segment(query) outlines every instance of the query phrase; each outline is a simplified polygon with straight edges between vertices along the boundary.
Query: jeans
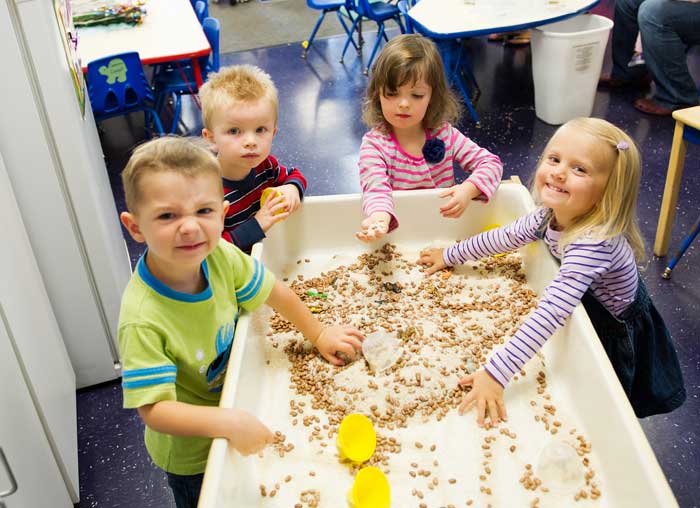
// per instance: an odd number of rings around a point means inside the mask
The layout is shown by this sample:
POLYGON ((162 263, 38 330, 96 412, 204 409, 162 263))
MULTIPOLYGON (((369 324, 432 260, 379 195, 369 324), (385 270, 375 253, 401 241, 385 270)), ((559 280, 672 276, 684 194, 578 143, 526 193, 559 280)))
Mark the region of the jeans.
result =
POLYGON ((641 33, 642 44, 646 66, 653 76, 656 86, 654 101, 664 107, 671 109, 696 105, 700 95, 688 69, 686 58, 686 54, 690 46, 700 45, 700 4, 677 0, 616 0, 613 34, 612 33, 613 77, 629 80, 636 78, 627 64, 633 55, 637 33, 641 33))
POLYGON ((168 483, 173 493, 177 508, 197 508, 198 501, 202 484, 204 473, 192 475, 179 475, 171 473, 167 473, 168 483))

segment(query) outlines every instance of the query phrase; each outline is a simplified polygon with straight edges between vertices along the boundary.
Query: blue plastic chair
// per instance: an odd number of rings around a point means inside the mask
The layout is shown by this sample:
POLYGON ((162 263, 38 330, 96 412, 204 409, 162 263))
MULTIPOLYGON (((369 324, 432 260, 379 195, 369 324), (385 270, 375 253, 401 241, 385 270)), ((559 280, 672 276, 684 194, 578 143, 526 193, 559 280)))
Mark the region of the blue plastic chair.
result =
POLYGON ((204 12, 202 17, 200 18, 198 14, 198 18, 200 22, 207 17, 209 17, 208 4, 208 0, 190 0, 190 2, 194 11, 197 12, 197 5, 196 7, 197 2, 202 1, 204 4, 204 12))
POLYGON ((114 117, 128 114, 138 111, 144 111, 146 133, 150 137, 150 121, 151 117, 160 135, 165 135, 162 124, 156 111, 152 106, 154 99, 149 83, 144 73, 138 52, 129 52, 105 57, 87 63, 87 82, 88 94, 95 118, 97 122, 114 117))
MULTIPOLYGON (((170 134, 175 134, 179 125, 182 105, 182 95, 195 95, 195 102, 199 105, 196 95, 199 91, 196 82, 192 65, 190 60, 176 61, 171 65, 162 69, 154 79, 154 84, 156 99, 156 108, 160 113, 165 105, 168 98, 174 95, 175 106, 170 134)), ((209 17, 204 19, 202 26, 211 48, 210 55, 198 59, 203 82, 207 79, 209 73, 218 71, 220 67, 220 23, 218 19, 209 17)))
POLYGON ((359 51, 359 47, 352 38, 352 33, 343 19, 344 13, 350 14, 353 12, 351 4, 353 0, 307 0, 307 6, 312 9, 321 10, 320 14, 308 40, 302 42, 303 51, 302 58, 306 58, 308 51, 311 46, 316 35, 327 13, 331 12, 335 12, 339 21, 348 37, 357 51, 359 51))
POLYGON ((413 34, 414 32, 413 25, 411 20, 407 13, 411 6, 407 0, 398 0, 397 6, 399 10, 403 16, 405 24, 406 32, 408 34, 413 34))
POLYGON ((367 75, 377 52, 382 39, 388 40, 386 35, 384 23, 392 18, 399 26, 401 33, 405 33, 405 29, 401 20, 401 12, 397 6, 383 1, 370 2, 369 0, 351 0, 358 3, 353 3, 352 8, 358 15, 355 19, 350 30, 350 35, 346 41, 341 56, 341 63, 348 47, 352 39, 352 34, 357 30, 359 34, 358 25, 362 19, 370 19, 378 24, 377 37, 370 58, 363 73, 367 75))
POLYGON ((194 7, 195 13, 200 24, 202 24, 204 20, 208 15, 207 10, 207 3, 202 0, 197 0, 194 7))

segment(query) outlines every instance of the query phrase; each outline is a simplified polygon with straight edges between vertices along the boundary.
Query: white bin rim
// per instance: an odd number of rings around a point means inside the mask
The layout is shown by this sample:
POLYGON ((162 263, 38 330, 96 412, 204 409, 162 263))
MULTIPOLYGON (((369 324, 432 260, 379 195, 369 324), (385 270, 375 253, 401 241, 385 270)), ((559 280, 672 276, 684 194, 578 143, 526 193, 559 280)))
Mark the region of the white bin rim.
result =
POLYGON ((611 30, 614 24, 612 20, 604 16, 592 14, 582 14, 569 19, 534 28, 536 31, 540 32, 543 36, 555 38, 571 38, 593 34, 603 31, 611 30))

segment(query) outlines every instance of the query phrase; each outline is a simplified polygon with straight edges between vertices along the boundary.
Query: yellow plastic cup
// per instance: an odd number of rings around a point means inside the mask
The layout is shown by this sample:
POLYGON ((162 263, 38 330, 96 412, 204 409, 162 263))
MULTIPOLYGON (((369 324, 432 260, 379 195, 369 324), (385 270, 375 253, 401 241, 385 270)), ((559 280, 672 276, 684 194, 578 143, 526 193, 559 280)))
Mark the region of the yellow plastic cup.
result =
POLYGON ((390 508, 390 488, 388 480, 382 471, 375 467, 372 466, 361 469, 356 476, 352 487, 348 494, 348 498, 349 504, 355 508, 390 508))
POLYGON ((356 463, 361 463, 367 461, 374 453, 376 446, 376 433, 372 423, 365 415, 357 413, 352 413, 343 418, 339 428, 336 443, 341 457, 356 463))
MULTIPOLYGON (((482 232, 484 232, 501 227, 501 225, 499 224, 492 224, 485 226, 482 230, 482 232)), ((506 253, 498 253, 500 254, 496 254, 492 257, 502 257, 506 255, 506 253)))
MULTIPOLYGON (((261 195, 260 202, 261 208, 268 199, 273 199, 277 197, 282 196, 282 193, 277 189, 273 187, 269 187, 264 189, 261 195)), ((283 213, 285 209, 282 209, 275 213, 275 215, 283 213)))

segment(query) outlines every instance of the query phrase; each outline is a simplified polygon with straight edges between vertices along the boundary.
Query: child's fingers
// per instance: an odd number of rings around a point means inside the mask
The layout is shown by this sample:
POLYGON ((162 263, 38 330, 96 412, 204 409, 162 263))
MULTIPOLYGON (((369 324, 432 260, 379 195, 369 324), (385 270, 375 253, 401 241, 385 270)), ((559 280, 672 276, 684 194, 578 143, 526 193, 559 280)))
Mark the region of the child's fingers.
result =
POLYGON ((499 414, 499 410, 497 406, 496 400, 488 400, 487 404, 488 408, 489 417, 492 425, 497 425, 500 421, 499 414))
POLYGON ((453 195, 454 191, 452 187, 447 189, 446 189, 439 193, 438 196, 438 197, 442 198, 453 195))
MULTIPOLYGON (((327 353, 323 353, 322 356, 330 363, 336 366, 341 366, 345 365, 345 362, 339 358, 334 354, 327 353)), ((344 348, 339 348, 339 351, 345 352, 347 354, 355 354, 351 351, 349 347, 347 352, 344 348)))
POLYGON ((460 379, 458 383, 461 386, 471 386, 473 383, 474 378, 473 374, 470 374, 460 379))
POLYGON ((432 265, 425 268, 424 272, 427 276, 431 275, 435 273, 441 269, 441 267, 436 264, 432 264, 432 265))
POLYGON ((499 413, 499 415, 502 421, 507 421, 507 413, 504 401, 502 400, 497 400, 497 404, 499 413))
POLYGON ((461 415, 468 411, 475 402, 475 395, 471 392, 465 396, 460 404, 457 412, 461 415))
POLYGON ((362 349, 362 343, 360 339, 353 337, 346 337, 344 340, 345 343, 350 345, 353 350, 353 357, 355 353, 355 351, 362 349))
POLYGON ((347 326, 344 328, 344 332, 349 336, 357 338, 361 343, 364 339, 364 335, 356 328, 351 326, 347 326))
POLYGON ((457 198, 453 198, 448 201, 448 202, 441 206, 440 207, 439 209, 441 213, 444 213, 459 205, 459 202, 455 199, 457 198))
POLYGON ((479 398, 476 403, 477 409, 477 423, 479 427, 483 427, 484 425, 486 409, 486 402, 484 398, 479 398))

